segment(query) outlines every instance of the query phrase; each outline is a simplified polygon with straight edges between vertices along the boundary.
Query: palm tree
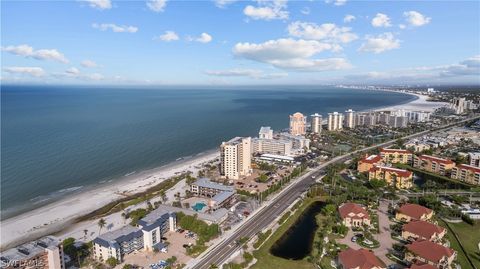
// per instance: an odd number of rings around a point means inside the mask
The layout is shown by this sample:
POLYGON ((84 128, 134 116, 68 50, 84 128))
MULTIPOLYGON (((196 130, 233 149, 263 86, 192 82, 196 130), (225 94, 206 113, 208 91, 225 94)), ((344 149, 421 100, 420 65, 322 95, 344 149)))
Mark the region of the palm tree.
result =
POLYGON ((101 232, 101 229, 105 227, 106 226, 106 222, 105 219, 101 218, 98 222, 97 225, 98 223, 99 229, 99 236, 101 232))
POLYGON ((86 240, 86 238, 88 231, 89 230, 85 229, 83 230, 84 234, 84 240, 86 240))
POLYGON ((209 269, 218 269, 219 268, 216 264, 212 263, 209 267, 209 269))

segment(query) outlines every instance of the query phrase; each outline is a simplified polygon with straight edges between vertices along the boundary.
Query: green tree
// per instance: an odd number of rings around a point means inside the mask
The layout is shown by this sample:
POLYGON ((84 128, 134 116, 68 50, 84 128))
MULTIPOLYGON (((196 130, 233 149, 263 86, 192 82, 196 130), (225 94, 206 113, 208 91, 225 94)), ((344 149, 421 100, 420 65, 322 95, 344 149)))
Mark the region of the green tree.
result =
POLYGON ((118 263, 117 259, 113 257, 111 257, 106 260, 107 265, 109 265, 111 267, 115 267, 118 263))

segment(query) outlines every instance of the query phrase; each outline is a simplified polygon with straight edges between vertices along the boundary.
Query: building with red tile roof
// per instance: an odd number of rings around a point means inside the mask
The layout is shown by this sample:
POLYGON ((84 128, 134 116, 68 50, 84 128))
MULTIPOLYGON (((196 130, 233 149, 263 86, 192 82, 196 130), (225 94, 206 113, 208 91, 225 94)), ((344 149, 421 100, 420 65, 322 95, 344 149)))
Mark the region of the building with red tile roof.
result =
POLYGON ((415 264, 420 263, 424 263, 429 264, 438 268, 451 268, 452 263, 456 256, 456 252, 452 249, 436 243, 430 241, 424 240, 420 240, 412 243, 408 245, 406 245, 405 260, 411 263, 415 264))
POLYGON ((420 220, 427 221, 431 219, 433 215, 433 210, 430 209, 417 204, 412 204, 408 203, 403 205, 397 210, 396 215, 396 219, 400 221, 409 222, 413 220, 420 220))
POLYGON ((381 180, 385 181, 389 185, 394 185, 398 189, 402 189, 411 188, 413 185, 413 173, 407 170, 390 167, 384 166, 373 166, 369 171, 369 180, 378 179, 376 180, 381 180))
POLYGON ((467 183, 476 185, 480 185, 480 168, 478 167, 473 166, 464 164, 460 164, 452 169, 451 176, 452 179, 456 179, 467 183))
POLYGON ((384 162, 389 163, 395 163, 410 164, 412 161, 413 154, 411 151, 402 149, 383 148, 380 150, 380 154, 384 162))
POLYGON ((414 167, 430 172, 442 175, 445 175, 451 170, 455 167, 455 163, 452 161, 448 159, 441 158, 429 155, 423 155, 419 156, 415 156, 414 159, 414 167))
POLYGON ((364 249, 359 249, 357 250, 351 248, 341 251, 338 255, 338 260, 343 269, 379 269, 386 268, 385 264, 377 257, 371 251, 364 249))
POLYGON ((402 228, 402 236, 405 240, 414 241, 419 240, 417 239, 424 240, 428 240, 434 242, 439 242, 443 238, 446 233, 446 229, 442 227, 425 221, 419 220, 415 220, 403 225, 402 228))
POLYGON ((366 209, 364 209, 361 205, 353 203, 343 203, 339 208, 339 213, 342 219, 342 222, 345 226, 350 227, 360 227, 364 225, 370 225, 370 217, 366 209))
POLYGON ((369 155, 371 156, 366 155, 365 157, 358 161, 357 166, 357 171, 361 173, 369 172, 369 171, 373 166, 382 164, 382 157, 378 155, 369 155))

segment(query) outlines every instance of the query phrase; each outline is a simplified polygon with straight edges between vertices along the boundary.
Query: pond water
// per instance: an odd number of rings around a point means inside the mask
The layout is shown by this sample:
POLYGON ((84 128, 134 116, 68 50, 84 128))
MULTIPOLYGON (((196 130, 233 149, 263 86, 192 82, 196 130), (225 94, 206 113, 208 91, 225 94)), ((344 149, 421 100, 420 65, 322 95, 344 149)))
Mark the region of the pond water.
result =
POLYGON ((270 250, 270 253, 275 256, 287 259, 300 260, 304 258, 310 254, 315 233, 318 227, 315 217, 326 204, 323 202, 313 202, 303 213, 293 226, 289 228, 285 234, 274 244, 270 250))

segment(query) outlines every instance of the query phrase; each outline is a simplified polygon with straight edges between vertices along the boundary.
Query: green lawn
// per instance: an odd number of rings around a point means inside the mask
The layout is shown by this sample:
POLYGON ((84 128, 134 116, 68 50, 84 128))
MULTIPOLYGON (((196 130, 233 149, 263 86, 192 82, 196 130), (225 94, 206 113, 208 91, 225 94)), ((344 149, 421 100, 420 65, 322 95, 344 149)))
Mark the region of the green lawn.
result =
POLYGON ((480 268, 480 257, 478 248, 478 244, 480 241, 480 225, 478 222, 474 227, 464 222, 460 223, 446 223, 440 219, 439 224, 447 228, 447 237, 451 244, 451 248, 457 251, 457 260, 463 269, 469 268, 473 269, 468 260, 466 256, 467 254, 477 269, 480 268), (453 233, 457 235, 460 241, 461 242, 457 241, 453 233), (465 253, 460 246, 460 242, 465 249, 465 253))
POLYGON ((298 269, 315 269, 315 266, 311 263, 304 260, 289 260, 277 257, 272 255, 269 250, 276 241, 290 228, 309 205, 316 201, 322 201, 322 199, 309 199, 304 202, 289 219, 278 228, 268 240, 264 243, 260 249, 254 251, 254 255, 258 262, 250 268, 257 269, 268 269, 272 268, 277 269, 289 269, 293 268, 298 269))

